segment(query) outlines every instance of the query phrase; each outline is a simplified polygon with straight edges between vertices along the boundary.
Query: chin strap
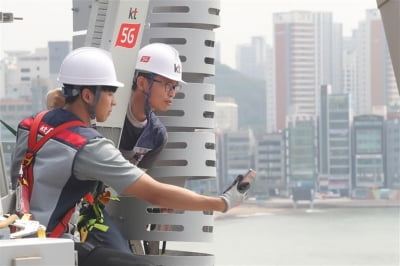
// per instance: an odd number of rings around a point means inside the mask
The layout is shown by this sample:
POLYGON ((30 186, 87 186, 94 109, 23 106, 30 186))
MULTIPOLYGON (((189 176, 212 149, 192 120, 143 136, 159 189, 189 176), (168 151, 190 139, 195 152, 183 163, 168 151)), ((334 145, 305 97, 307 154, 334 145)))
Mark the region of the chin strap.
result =
POLYGON ((95 96, 94 103, 95 104, 91 105, 85 102, 86 105, 88 109, 90 118, 90 123, 92 128, 96 128, 97 127, 96 112, 96 107, 98 103, 100 96, 101 90, 101 86, 96 86, 95 96))
POLYGON ((153 86, 154 82, 154 79, 157 75, 158 74, 150 73, 149 77, 150 83, 148 88, 148 92, 143 92, 145 95, 145 102, 144 111, 147 118, 148 119, 149 119, 150 113, 152 110, 151 105, 150 107, 150 102, 149 102, 152 91, 153 86))

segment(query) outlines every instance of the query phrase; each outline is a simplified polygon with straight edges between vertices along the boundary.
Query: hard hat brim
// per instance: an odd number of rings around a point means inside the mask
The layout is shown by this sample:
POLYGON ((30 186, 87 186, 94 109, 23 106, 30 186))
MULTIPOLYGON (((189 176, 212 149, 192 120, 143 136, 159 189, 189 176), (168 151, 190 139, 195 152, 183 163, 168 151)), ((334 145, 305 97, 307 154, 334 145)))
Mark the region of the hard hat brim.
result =
POLYGON ((118 81, 117 81, 113 83, 114 84, 109 86, 121 87, 124 87, 124 83, 122 83, 118 81))

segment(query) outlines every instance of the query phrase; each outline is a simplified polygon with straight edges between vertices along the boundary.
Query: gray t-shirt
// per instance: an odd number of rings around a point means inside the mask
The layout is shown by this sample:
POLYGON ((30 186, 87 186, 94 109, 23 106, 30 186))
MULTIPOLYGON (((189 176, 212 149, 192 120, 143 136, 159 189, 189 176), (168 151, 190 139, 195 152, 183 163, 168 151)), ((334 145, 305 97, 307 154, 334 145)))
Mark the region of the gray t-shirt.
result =
POLYGON ((144 171, 127 161, 122 155, 120 151, 116 148, 111 140, 104 138, 96 138, 89 141, 78 153, 75 160, 75 163, 73 172, 77 179, 82 180, 99 180, 114 189, 119 194, 121 193, 141 176, 144 174, 144 171))

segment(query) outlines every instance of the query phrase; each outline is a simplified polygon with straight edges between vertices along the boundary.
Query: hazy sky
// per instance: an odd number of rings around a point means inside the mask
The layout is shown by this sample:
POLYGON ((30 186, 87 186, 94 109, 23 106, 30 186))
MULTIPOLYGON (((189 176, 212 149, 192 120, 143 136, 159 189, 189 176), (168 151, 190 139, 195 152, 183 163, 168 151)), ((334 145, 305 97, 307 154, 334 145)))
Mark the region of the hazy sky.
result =
MULTIPOLYGON (((376 0, 220 0, 221 6, 221 27, 216 30, 216 39, 221 42, 221 48, 222 62, 234 67, 234 54, 236 44, 250 43, 250 36, 264 36, 268 43, 272 43, 272 14, 276 12, 283 12, 293 10, 328 11, 333 12, 333 18, 334 22, 342 23, 345 35, 350 35, 352 29, 356 28, 359 21, 365 19, 365 9, 376 8, 376 0)), ((0 12, 13 12, 14 16, 23 17, 23 21, 16 21, 12 24, 6 23, 0 23, 0 58, 5 50, 33 50, 40 47, 47 47, 47 41, 71 40, 72 32, 72 0, 0 0, 0 12)))

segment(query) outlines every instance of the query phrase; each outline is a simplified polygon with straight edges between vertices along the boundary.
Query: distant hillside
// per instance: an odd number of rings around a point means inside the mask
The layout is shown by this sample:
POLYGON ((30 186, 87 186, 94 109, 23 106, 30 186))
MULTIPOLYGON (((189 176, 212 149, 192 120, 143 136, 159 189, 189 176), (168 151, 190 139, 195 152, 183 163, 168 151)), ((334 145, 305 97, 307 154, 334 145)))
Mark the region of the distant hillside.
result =
POLYGON ((207 79, 206 82, 215 84, 216 88, 216 97, 228 96, 234 98, 239 108, 239 127, 242 129, 251 128, 258 132, 264 132, 266 127, 266 99, 264 82, 261 80, 256 80, 243 75, 242 73, 231 68, 226 65, 218 64, 216 66, 216 72, 215 76, 207 79))

